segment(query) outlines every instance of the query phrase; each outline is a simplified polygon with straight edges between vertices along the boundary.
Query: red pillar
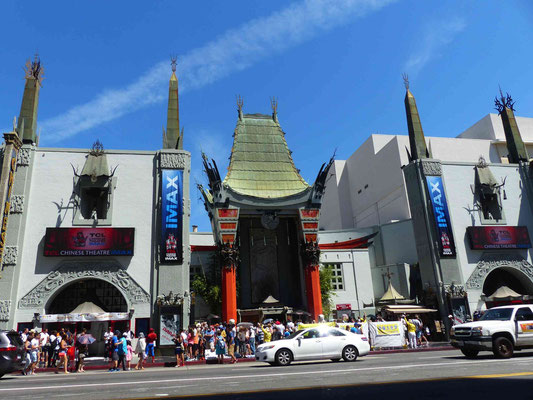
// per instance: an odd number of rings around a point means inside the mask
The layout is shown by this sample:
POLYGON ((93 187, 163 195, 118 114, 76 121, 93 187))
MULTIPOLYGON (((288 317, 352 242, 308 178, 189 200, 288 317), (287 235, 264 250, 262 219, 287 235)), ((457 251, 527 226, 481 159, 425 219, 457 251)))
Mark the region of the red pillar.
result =
POLYGON ((319 265, 308 265, 305 269, 306 286, 307 296, 308 310, 311 314, 312 318, 318 323, 318 316, 323 313, 322 310, 322 303, 320 285, 319 265))
POLYGON ((229 266, 231 267, 222 267, 222 320, 227 323, 230 319, 234 319, 237 323, 237 310, 236 287, 236 269, 234 265, 229 266))

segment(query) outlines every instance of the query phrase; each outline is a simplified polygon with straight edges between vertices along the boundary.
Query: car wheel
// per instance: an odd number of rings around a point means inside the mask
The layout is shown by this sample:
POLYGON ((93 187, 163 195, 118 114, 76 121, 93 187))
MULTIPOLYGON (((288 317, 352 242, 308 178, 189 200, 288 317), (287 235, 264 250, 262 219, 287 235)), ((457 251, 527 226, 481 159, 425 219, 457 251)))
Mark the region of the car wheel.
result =
POLYGON ((330 360, 333 362, 339 362, 340 360, 340 358, 334 358, 330 360))
POLYGON ((493 351, 494 355, 498 358, 508 358, 512 357, 513 353, 513 346, 512 342, 508 339, 504 337, 497 337, 493 342, 493 351))
POLYGON ((478 350, 470 349, 461 349, 461 351, 466 357, 467 358, 471 359, 476 358, 479 352, 478 350))
POLYGON ((355 346, 351 345, 344 347, 342 354, 342 358, 346 361, 351 362, 356 360, 358 356, 358 352, 355 346))
POLYGON ((292 359, 292 355, 290 351, 286 349, 279 349, 275 356, 276 364, 282 366, 287 366, 291 363, 292 359))

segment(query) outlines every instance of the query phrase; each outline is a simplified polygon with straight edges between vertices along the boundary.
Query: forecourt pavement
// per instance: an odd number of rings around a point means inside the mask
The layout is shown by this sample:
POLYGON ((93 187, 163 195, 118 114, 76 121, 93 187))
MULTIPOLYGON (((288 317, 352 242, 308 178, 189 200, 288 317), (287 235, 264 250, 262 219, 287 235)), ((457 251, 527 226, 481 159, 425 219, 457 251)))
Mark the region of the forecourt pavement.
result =
MULTIPOLYGON (((495 386, 504 389, 498 382, 513 382, 513 395, 517 395, 524 382, 531 388, 523 399, 533 395, 533 352, 520 352, 512 359, 498 360, 488 353, 474 360, 468 360, 457 350, 424 352, 371 355, 360 358, 355 362, 306 362, 294 363, 288 367, 272 367, 265 363, 251 362, 239 364, 205 365, 177 368, 151 368, 143 371, 117 372, 112 373, 101 371, 88 372, 80 374, 58 375, 51 373, 43 373, 33 376, 6 376, 0 380, 0 399, 58 399, 62 398, 103 399, 173 398, 177 396, 207 395, 208 399, 217 394, 226 394, 225 398, 292 398, 333 398, 337 400, 358 391, 373 391, 383 394, 388 386, 391 391, 395 386, 409 382, 408 387, 414 388, 417 383, 425 386, 412 398, 423 398, 427 391, 443 386, 439 395, 433 394, 433 398, 454 398, 454 385, 473 390, 475 384, 489 391, 488 379, 495 386)), ((497 394, 491 389, 489 394, 497 394)))

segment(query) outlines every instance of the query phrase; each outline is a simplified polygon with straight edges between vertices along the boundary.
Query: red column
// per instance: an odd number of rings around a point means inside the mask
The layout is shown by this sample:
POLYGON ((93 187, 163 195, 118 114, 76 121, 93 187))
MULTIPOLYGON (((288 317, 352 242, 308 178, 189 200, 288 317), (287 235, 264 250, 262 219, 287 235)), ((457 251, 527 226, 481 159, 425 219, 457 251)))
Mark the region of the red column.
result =
POLYGON ((322 312, 322 303, 320 285, 319 265, 308 265, 305 269, 306 286, 307 296, 308 310, 311 314, 312 318, 318 323, 318 317, 322 312))
POLYGON ((231 267, 222 267, 222 320, 227 323, 230 319, 234 319, 237 323, 237 310, 236 287, 236 269, 234 265, 229 266, 231 267))

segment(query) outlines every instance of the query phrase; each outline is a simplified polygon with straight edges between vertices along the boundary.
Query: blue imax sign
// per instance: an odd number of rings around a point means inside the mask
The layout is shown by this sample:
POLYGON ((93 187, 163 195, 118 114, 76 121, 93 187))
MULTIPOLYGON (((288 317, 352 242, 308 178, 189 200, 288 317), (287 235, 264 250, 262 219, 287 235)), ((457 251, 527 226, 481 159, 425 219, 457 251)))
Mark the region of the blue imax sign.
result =
POLYGON ((178 170, 162 169, 161 192, 161 198, 162 202, 161 209, 161 218, 160 263, 182 263, 182 242, 183 220, 183 171, 178 170))
POLYGON ((427 186, 432 206, 438 238, 440 256, 456 256, 454 239, 450 221, 450 219, 448 207, 441 176, 426 176, 427 186))

